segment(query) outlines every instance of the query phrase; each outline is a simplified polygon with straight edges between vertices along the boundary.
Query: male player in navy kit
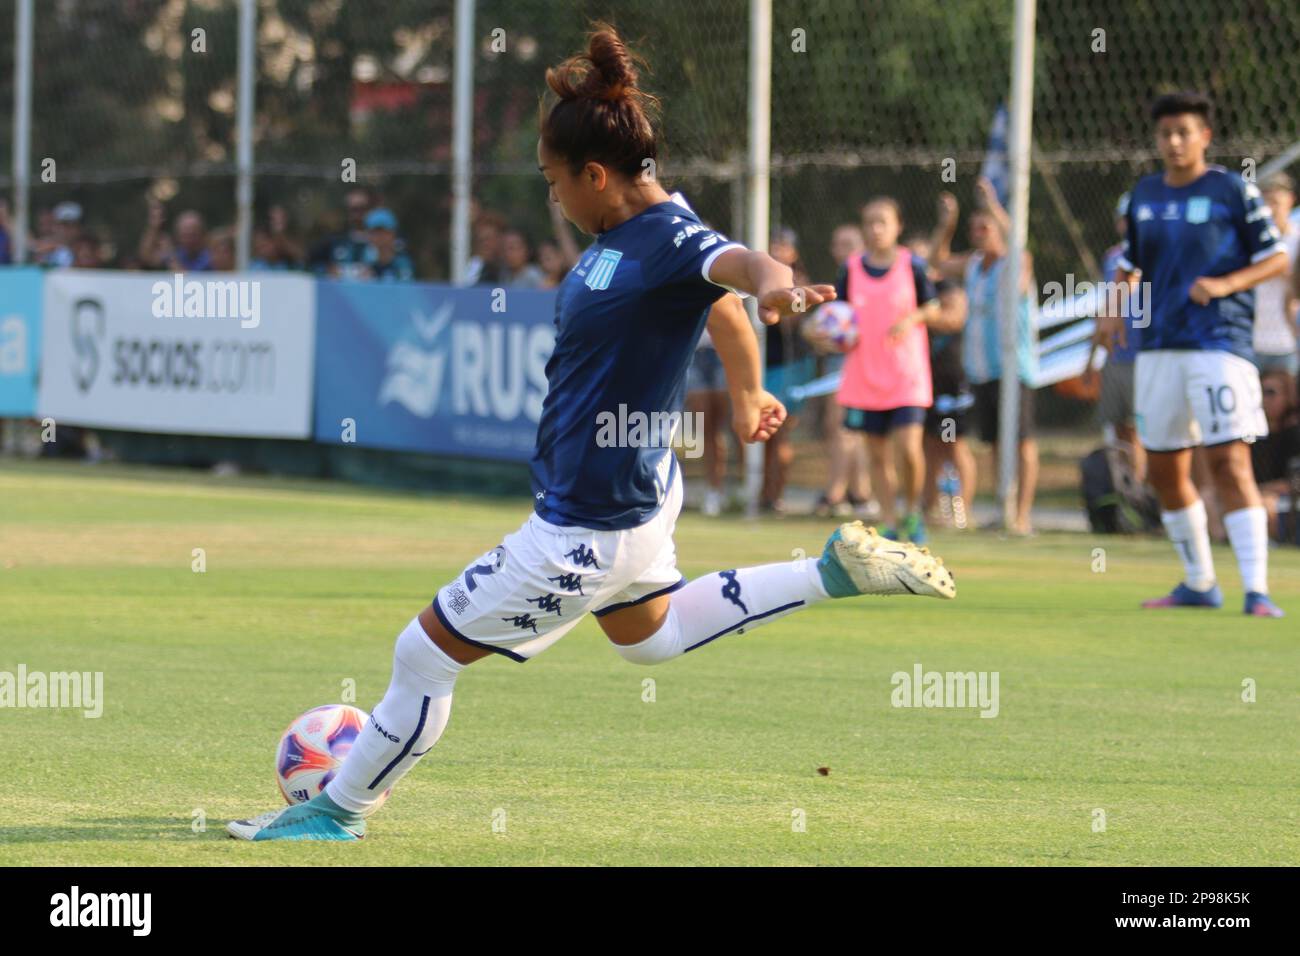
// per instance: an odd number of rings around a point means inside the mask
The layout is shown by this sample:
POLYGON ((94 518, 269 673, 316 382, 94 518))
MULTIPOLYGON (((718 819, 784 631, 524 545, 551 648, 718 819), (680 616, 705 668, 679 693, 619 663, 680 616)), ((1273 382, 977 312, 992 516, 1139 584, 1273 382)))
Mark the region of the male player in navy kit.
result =
MULTIPOLYGON (((1151 110, 1165 171, 1142 178, 1131 192, 1124 246, 1115 281, 1130 284, 1139 277, 1149 293, 1138 296, 1140 341, 1135 368, 1135 405, 1139 439, 1149 455, 1148 475, 1160 501, 1163 524, 1182 560, 1185 578, 1169 595, 1143 603, 1145 608, 1221 607, 1223 599, 1214 572, 1204 504, 1190 476, 1193 446, 1204 445, 1245 591, 1244 612, 1251 616, 1282 617, 1267 593, 1267 516, 1253 475, 1249 444, 1267 433, 1258 373, 1252 362, 1253 286, 1286 271, 1288 257, 1256 185, 1204 160, 1211 137, 1211 103, 1205 95, 1183 92, 1159 97, 1151 110)), ((1123 317, 1109 314, 1098 322, 1097 341, 1105 346, 1126 341, 1123 317)))
POLYGON ((600 416, 664 415, 681 408, 687 367, 706 322, 726 372, 738 433, 748 441, 766 441, 781 427, 786 410, 763 388, 756 336, 742 313, 710 308, 729 289, 756 296, 760 317, 769 324, 835 297, 832 286, 792 287, 792 271, 765 254, 748 250, 710 229, 644 172, 657 155, 656 135, 647 114, 654 101, 638 89, 632 57, 613 29, 600 25, 589 39, 588 50, 546 73, 555 102, 543 120, 537 158, 553 199, 576 226, 597 238, 558 288, 555 349, 546 367, 548 383, 532 465, 535 512, 524 525, 446 585, 397 638, 391 684, 332 782, 312 801, 228 824, 230 835, 247 840, 355 840, 364 836, 367 814, 437 741, 448 721, 453 685, 463 667, 493 652, 523 662, 550 646, 590 611, 621 656, 634 663, 659 664, 729 634, 740 633, 822 600, 866 594, 913 594, 953 598, 952 575, 926 549, 887 540, 856 521, 833 532, 819 561, 798 561, 721 571, 687 583, 677 569, 673 533, 682 498, 682 479, 667 438, 609 443, 596 438, 600 416))

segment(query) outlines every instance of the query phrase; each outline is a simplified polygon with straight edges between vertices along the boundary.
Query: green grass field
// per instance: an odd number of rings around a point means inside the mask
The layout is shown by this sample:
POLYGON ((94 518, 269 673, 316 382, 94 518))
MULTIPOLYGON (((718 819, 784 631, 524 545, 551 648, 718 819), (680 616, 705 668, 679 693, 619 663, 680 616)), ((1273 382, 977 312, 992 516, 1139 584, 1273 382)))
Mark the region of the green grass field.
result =
MULTIPOLYGON (((940 535, 934 546, 958 577, 957 602, 892 597, 828 603, 649 670, 622 662, 590 620, 527 666, 493 656, 460 676, 448 733, 399 788, 361 845, 245 845, 224 837, 224 821, 278 806, 272 759, 280 731, 297 712, 337 699, 348 679, 367 710, 386 687, 395 635, 443 582, 524 520, 528 502, 389 494, 329 483, 217 478, 169 470, 0 462, 0 671, 104 671, 105 705, 99 720, 64 709, 0 709, 0 865, 497 864, 1293 864, 1300 860, 1300 653, 1300 551, 1273 552, 1274 595, 1294 616, 1282 621, 1245 620, 1230 553, 1215 549, 1229 610, 1140 613, 1135 604, 1175 583, 1177 565, 1167 543, 1059 535, 1007 542, 990 535, 940 535), (892 673, 925 670, 999 672, 1000 714, 988 720, 973 710, 892 708, 892 673), (1092 571, 1094 547, 1106 548, 1106 573, 1092 571), (206 573, 191 571, 193 548, 205 549, 206 573), (1245 679, 1256 681, 1257 701, 1242 702, 1245 679), (654 679, 655 701, 642 700, 645 679, 654 679)), ((709 522, 689 513, 678 523, 678 552, 687 575, 818 550, 829 525, 811 520, 709 522)))

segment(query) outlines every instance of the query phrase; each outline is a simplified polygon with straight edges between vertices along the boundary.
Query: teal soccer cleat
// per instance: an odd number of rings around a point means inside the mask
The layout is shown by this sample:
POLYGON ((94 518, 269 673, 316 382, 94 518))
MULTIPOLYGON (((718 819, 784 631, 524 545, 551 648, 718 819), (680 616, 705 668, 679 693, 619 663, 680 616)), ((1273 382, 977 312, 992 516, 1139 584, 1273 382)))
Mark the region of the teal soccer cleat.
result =
POLYGON ((927 548, 890 540, 858 521, 841 525, 827 540, 823 554, 817 565, 825 589, 832 598, 868 595, 912 594, 950 599, 955 598, 955 584, 951 574, 940 559, 932 556, 927 548))
POLYGON ((365 820, 350 820, 346 823, 312 803, 305 803, 271 811, 250 819, 229 822, 226 828, 231 837, 256 842, 273 840, 312 841, 357 841, 365 836, 365 820))

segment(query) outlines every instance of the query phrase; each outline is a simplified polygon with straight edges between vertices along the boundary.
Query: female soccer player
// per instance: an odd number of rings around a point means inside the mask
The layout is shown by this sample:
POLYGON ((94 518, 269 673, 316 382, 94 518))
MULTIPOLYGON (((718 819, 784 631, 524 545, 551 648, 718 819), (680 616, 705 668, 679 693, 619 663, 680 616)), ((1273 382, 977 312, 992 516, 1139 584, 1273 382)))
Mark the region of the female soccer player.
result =
MULTIPOLYGON (((950 573, 924 549, 887 541, 859 523, 843 525, 832 534, 820 559, 721 571, 687 583, 678 572, 672 531, 682 503, 682 481, 667 436, 642 441, 643 428, 611 437, 610 422, 667 416, 681 406, 686 369, 713 303, 729 288, 757 297, 759 315, 768 324, 835 296, 831 286, 792 287, 792 270, 713 231, 645 174, 659 152, 649 113, 654 101, 639 89, 631 55, 613 29, 599 24, 589 39, 588 51, 546 72, 555 101, 542 120, 538 159, 552 199, 578 228, 596 238, 557 291, 557 333, 532 466, 535 511, 523 525, 445 586, 397 638, 391 684, 327 790, 309 802, 228 824, 230 835, 249 840, 354 840, 364 836, 367 814, 437 741, 448 721, 453 687, 462 668, 493 652, 521 662, 539 654, 591 612, 620 655, 635 664, 659 664, 729 634, 738 633, 822 600, 865 594, 916 594, 952 598, 956 592, 950 573)), ((734 310, 716 310, 707 325, 727 375, 735 427, 747 441, 766 441, 781 427, 786 411, 761 385, 756 336, 746 320, 734 310)))

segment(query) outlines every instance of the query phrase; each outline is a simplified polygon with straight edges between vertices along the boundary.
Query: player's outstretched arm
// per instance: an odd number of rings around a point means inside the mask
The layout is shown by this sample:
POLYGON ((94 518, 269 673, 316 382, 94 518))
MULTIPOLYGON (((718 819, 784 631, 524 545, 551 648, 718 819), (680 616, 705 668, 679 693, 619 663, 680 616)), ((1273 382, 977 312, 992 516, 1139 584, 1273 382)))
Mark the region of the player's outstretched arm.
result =
POLYGON ((785 420, 786 411, 782 403, 762 388, 762 373, 757 339, 748 315, 739 297, 729 294, 716 302, 710 312, 707 325, 710 337, 724 369, 733 410, 733 427, 742 442, 766 441, 773 436, 785 420))
POLYGON ((804 313, 816 305, 837 298, 833 285, 794 286, 792 270, 765 253, 737 247, 724 252, 711 264, 708 277, 711 281, 754 296, 757 302, 759 319, 765 324, 772 325, 784 318, 804 313))

